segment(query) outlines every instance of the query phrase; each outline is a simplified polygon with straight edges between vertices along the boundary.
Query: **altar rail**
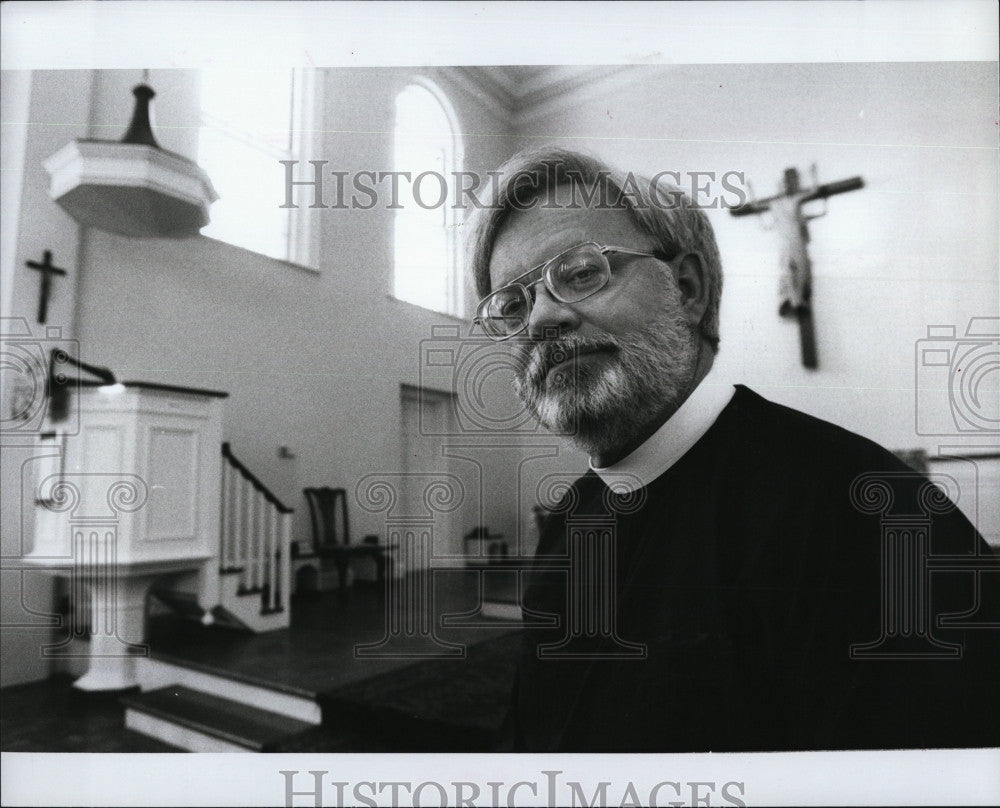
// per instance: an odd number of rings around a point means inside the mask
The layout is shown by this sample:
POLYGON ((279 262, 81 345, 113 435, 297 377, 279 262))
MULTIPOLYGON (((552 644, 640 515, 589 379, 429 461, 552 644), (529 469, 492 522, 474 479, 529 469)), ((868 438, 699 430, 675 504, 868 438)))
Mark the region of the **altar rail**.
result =
POLYGON ((229 443, 222 443, 222 508, 220 566, 223 573, 240 574, 239 589, 241 594, 262 592, 262 614, 287 610, 291 584, 290 563, 291 522, 293 510, 280 502, 232 453, 229 443))

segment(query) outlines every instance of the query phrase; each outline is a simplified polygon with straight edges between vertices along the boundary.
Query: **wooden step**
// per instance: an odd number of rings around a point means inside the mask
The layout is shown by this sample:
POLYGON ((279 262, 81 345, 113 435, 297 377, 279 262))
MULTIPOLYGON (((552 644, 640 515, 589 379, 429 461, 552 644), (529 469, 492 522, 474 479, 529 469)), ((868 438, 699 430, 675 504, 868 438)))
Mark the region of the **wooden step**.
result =
POLYGON ((282 742, 313 727, 310 723, 178 685, 170 686, 122 698, 121 703, 126 707, 126 727, 193 751, 271 751, 282 742))
POLYGON ((195 593, 162 589, 154 589, 151 594, 159 601, 180 616, 190 620, 201 621, 204 616, 205 612, 198 603, 195 593))
MULTIPOLYGON (((140 663, 140 680, 142 689, 147 692, 159 688, 182 685, 190 689, 249 705, 264 707, 268 710, 314 725, 322 723, 322 713, 315 694, 283 683, 270 682, 258 677, 253 677, 220 667, 197 662, 159 651, 154 643, 150 656, 140 663)), ((214 625, 208 631, 217 631, 214 625)))

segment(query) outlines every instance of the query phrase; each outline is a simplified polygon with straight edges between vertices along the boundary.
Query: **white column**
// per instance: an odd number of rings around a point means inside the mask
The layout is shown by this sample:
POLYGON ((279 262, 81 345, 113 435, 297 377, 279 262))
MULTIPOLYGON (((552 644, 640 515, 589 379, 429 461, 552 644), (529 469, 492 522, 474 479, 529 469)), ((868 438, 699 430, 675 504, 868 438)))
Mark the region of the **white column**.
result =
POLYGON ((137 686, 139 682, 137 675, 137 658, 148 656, 148 648, 141 645, 144 638, 146 598, 156 575, 140 575, 133 577, 120 577, 110 579, 93 578, 85 583, 90 592, 91 614, 90 660, 87 672, 73 683, 74 688, 87 691, 121 690, 137 686))
POLYGON ((281 552, 281 570, 280 574, 281 590, 281 601, 279 605, 286 609, 290 609, 291 581, 291 528, 292 520, 290 514, 280 514, 281 536, 280 544, 281 552))
POLYGON ((254 534, 253 507, 253 491, 249 481, 241 476, 240 482, 243 519, 240 543, 243 548, 244 570, 241 576, 241 580, 245 588, 251 588, 255 587, 254 576, 254 552, 253 548, 254 534))
POLYGON ((254 537, 255 559, 255 588, 262 588, 265 581, 265 560, 266 550, 265 546, 266 530, 266 524, 263 511, 264 498, 256 489, 253 493, 254 497, 254 537))
POLYGON ((230 468, 229 478, 230 486, 230 505, 232 517, 232 538, 234 557, 234 566, 240 567, 245 565, 245 556, 243 538, 245 531, 243 524, 243 508, 241 478, 234 468, 230 468))
POLYGON ((274 609, 278 608, 278 559, 276 555, 279 544, 278 540, 277 509, 275 505, 269 501, 268 505, 267 554, 268 575, 270 598, 269 608, 274 609))
POLYGON ((220 530, 219 568, 228 568, 233 565, 231 536, 230 538, 231 518, 229 512, 228 465, 225 458, 221 458, 221 498, 220 507, 221 511, 220 530))

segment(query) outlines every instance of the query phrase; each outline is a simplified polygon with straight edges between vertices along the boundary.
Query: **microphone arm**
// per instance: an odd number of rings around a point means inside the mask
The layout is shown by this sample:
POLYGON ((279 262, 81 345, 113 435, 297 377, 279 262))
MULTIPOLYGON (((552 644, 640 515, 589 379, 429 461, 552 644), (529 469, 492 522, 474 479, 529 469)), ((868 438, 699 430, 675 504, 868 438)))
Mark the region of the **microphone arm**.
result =
POLYGON ((73 365, 86 373, 91 374, 106 385, 115 384, 117 380, 113 372, 109 368, 87 364, 59 349, 54 349, 50 351, 46 392, 49 402, 49 420, 55 424, 68 418, 70 393, 73 386, 73 380, 62 370, 56 368, 57 363, 73 365))

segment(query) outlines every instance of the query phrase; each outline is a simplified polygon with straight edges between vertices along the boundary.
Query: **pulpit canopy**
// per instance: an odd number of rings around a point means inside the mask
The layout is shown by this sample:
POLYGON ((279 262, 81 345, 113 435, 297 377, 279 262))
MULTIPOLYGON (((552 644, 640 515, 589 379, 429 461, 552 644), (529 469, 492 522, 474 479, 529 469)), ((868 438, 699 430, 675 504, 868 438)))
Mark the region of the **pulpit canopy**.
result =
POLYGON ((87 139, 74 140, 48 158, 43 164, 50 175, 50 197, 80 224, 131 237, 185 238, 196 235, 209 221, 209 207, 218 197, 208 176, 195 162, 160 147, 153 136, 149 115, 149 104, 155 93, 147 84, 139 84, 133 90, 136 100, 132 123, 121 142, 87 139))

